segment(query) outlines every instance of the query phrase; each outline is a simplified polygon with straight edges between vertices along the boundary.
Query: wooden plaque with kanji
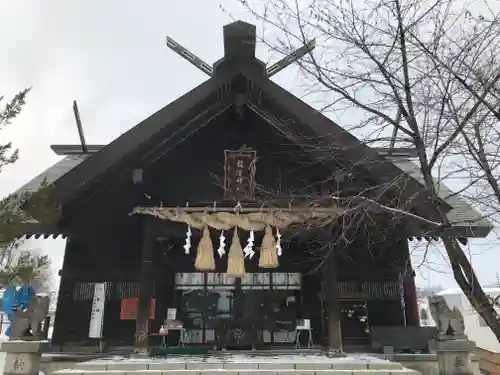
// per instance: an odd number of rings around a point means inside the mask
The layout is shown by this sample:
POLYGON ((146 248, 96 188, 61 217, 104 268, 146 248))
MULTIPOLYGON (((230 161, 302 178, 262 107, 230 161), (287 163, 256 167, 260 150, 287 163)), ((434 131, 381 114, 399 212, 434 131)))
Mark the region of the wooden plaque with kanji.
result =
POLYGON ((255 178, 257 155, 257 151, 247 148, 242 148, 238 150, 225 150, 225 165, 224 194, 224 199, 239 200, 253 200, 255 197, 255 178))

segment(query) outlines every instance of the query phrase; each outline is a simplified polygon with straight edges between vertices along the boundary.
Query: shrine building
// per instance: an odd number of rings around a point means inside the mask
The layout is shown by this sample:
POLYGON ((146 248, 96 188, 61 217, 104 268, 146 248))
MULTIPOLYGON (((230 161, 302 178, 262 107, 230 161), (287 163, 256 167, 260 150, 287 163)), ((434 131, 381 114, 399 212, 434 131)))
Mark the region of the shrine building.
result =
MULTIPOLYGON (((297 322, 307 320, 314 346, 342 350, 351 345, 370 346, 375 327, 419 326, 415 281, 409 253, 409 240, 438 241, 440 233, 433 223, 436 203, 455 225, 451 229, 463 243, 467 238, 487 236, 493 226, 476 211, 442 184, 439 188, 440 202, 428 200, 413 149, 373 149, 271 80, 272 76, 314 47, 313 41, 271 67, 255 57, 256 27, 240 21, 224 26, 224 57, 210 66, 169 38, 168 46, 209 76, 206 81, 127 131, 108 145, 86 145, 82 136, 82 145, 55 145, 51 147, 63 159, 18 190, 18 196, 32 195, 21 207, 31 219, 25 226, 28 237, 67 237, 52 342, 53 347, 66 350, 105 344, 107 348, 128 348, 146 352, 161 342, 157 334, 168 317, 182 326, 182 340, 186 346, 262 349, 295 345, 297 322), (59 210, 55 218, 41 214, 42 201, 59 210), (399 208, 428 220, 396 215, 384 207, 399 208), (365 203, 374 198, 381 206, 365 203)), ((168 345, 176 345, 181 334, 168 334, 168 345)))

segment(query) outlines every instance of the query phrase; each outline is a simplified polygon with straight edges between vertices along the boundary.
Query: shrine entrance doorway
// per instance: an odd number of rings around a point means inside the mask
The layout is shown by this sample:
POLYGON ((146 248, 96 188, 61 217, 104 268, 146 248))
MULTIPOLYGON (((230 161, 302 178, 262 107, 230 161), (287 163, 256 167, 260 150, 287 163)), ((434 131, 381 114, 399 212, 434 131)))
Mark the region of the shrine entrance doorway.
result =
POLYGON ((362 298, 348 298, 340 300, 340 317, 342 337, 343 343, 346 345, 368 345, 370 340, 368 314, 368 304, 366 299, 362 298))
POLYGON ((300 313, 301 291, 301 273, 260 272, 249 273, 239 280, 222 273, 176 273, 176 281, 175 306, 178 311, 178 318, 182 320, 187 331, 186 343, 194 345, 225 346, 229 349, 252 346, 273 345, 293 345, 295 338, 295 325, 300 313))

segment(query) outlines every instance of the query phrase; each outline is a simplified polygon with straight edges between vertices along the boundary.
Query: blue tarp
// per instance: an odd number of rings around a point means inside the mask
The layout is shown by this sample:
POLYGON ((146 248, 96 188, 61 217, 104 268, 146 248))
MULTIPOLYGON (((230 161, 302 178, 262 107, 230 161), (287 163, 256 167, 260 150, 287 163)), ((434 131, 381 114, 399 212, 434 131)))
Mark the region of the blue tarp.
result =
MULTIPOLYGON (((10 285, 5 288, 3 302, 4 311, 8 317, 10 322, 12 323, 14 318, 14 309, 26 309, 29 302, 30 298, 36 294, 33 286, 29 285, 24 285, 18 289, 14 286, 10 285)), ((5 334, 10 338, 11 330, 10 324, 5 334)))
POLYGON ((4 292, 3 301, 3 305, 4 311, 6 314, 10 314, 12 312, 14 304, 16 303, 16 299, 17 289, 15 286, 7 286, 4 292))

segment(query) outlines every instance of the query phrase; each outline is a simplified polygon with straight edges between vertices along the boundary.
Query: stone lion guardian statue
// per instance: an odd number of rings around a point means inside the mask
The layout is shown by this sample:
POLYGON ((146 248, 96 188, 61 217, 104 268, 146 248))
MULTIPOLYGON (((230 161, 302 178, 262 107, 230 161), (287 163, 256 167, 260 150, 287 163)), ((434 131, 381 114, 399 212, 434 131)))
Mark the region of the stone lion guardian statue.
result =
POLYGON ((40 323, 44 321, 47 316, 49 308, 50 300, 48 296, 40 295, 35 295, 30 298, 26 309, 20 309, 15 312, 14 319, 12 323, 11 340, 33 340, 40 339, 42 333, 39 331, 40 323))
POLYGON ((435 296, 428 297, 430 313, 436 324, 438 338, 445 339, 466 339, 464 320, 462 314, 459 309, 455 306, 451 309, 446 302, 445 298, 443 296, 433 295, 435 296))

